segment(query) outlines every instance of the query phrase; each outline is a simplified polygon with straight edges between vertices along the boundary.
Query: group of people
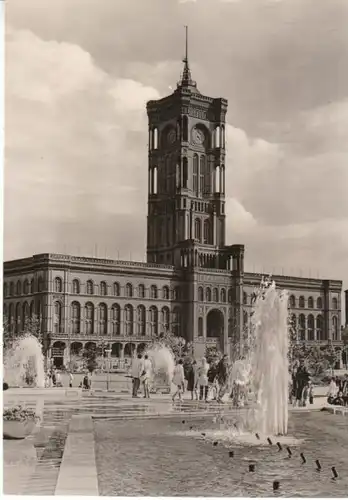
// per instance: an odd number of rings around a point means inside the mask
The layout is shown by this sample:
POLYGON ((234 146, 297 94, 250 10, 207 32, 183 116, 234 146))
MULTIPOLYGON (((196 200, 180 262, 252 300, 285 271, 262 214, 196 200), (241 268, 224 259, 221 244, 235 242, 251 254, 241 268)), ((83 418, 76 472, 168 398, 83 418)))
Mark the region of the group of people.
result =
POLYGON ((306 407, 308 403, 313 405, 313 386, 311 381, 309 372, 308 372, 303 360, 300 360, 299 365, 294 367, 290 381, 289 401, 293 406, 306 407))
POLYGON ((344 380, 334 376, 331 380, 327 396, 328 403, 331 404, 341 406, 348 406, 348 374, 345 374, 344 380))
MULTIPOLYGON (((176 386, 176 390, 172 397, 173 402, 177 396, 181 402, 185 388, 185 381, 188 383, 186 388, 191 394, 191 399, 208 401, 209 398, 218 402, 222 402, 222 398, 226 395, 229 385, 231 368, 228 356, 224 355, 220 360, 214 358, 209 365, 205 357, 202 358, 200 364, 194 359, 184 370, 183 361, 180 359, 175 366, 172 383, 176 386)), ((230 397, 233 397, 232 392, 230 397)))
POLYGON ((52 387, 62 387, 62 381, 60 371, 53 367, 45 373, 45 387, 49 388, 52 387))
POLYGON ((144 398, 150 398, 150 382, 152 371, 152 364, 146 353, 144 356, 140 354, 133 360, 131 368, 132 386, 132 397, 134 398, 138 397, 138 394, 141 384, 143 385, 144 394, 144 398))

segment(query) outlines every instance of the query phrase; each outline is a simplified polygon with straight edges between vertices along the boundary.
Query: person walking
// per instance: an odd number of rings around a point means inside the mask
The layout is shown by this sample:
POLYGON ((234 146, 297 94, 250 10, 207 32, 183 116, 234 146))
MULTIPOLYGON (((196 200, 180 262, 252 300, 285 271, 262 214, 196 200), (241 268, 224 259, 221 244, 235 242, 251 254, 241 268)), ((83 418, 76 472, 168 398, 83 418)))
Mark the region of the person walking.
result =
POLYGON ((173 378, 172 382, 177 388, 176 392, 174 393, 172 397, 172 401, 174 402, 176 396, 178 396, 180 401, 182 401, 182 394, 184 391, 184 384, 185 378, 184 373, 183 362, 181 358, 176 365, 174 369, 173 378))
POLYGON ((144 361, 142 367, 141 381, 143 382, 144 392, 144 398, 150 398, 150 392, 149 387, 152 370, 152 365, 150 360, 149 359, 147 353, 144 357, 144 361))
POLYGON ((195 395, 195 399, 198 399, 197 388, 197 373, 196 366, 197 364, 195 360, 193 360, 192 364, 189 365, 187 372, 187 390, 192 393, 191 394, 191 400, 193 400, 195 395))
POLYGON ((143 364, 142 355, 138 354, 137 358, 133 358, 132 363, 131 369, 132 385, 132 397, 134 398, 138 397, 138 393, 140 386, 140 378, 143 371, 143 364))
POLYGON ((199 377, 198 382, 200 386, 200 395, 199 399, 203 401, 203 397, 206 403, 207 402, 208 392, 208 377, 209 365, 205 357, 202 358, 202 363, 199 369, 199 377))
POLYGON ((219 386, 219 390, 217 398, 217 403, 222 403, 222 399, 226 392, 227 388, 227 384, 229 369, 228 356, 224 355, 222 359, 220 361, 217 366, 217 379, 219 386))

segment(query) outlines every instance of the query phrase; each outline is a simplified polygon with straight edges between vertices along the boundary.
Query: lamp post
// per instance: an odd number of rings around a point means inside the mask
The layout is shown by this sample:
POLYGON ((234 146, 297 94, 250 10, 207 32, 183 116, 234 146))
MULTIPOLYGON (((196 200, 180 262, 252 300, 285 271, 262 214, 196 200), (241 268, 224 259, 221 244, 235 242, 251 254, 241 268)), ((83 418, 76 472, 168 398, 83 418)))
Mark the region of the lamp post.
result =
POLYGON ((108 348, 109 349, 105 349, 105 351, 107 355, 107 391, 109 391, 110 379, 110 360, 112 349, 108 348))

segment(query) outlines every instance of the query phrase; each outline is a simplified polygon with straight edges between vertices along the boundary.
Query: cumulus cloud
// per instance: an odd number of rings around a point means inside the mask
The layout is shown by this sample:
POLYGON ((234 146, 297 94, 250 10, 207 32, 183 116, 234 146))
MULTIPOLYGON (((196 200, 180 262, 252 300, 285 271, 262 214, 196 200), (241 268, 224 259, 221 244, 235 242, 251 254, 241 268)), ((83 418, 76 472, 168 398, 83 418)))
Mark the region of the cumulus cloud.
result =
POLYGON ((348 3, 337 0, 318 4, 318 0, 269 0, 220 2, 218 8, 215 0, 186 1, 164 0, 103 0, 51 0, 49 8, 44 0, 13 0, 8 4, 6 54, 5 259, 14 258, 42 251, 63 251, 124 257, 142 259, 145 253, 147 182, 147 123, 145 102, 169 94, 179 78, 184 45, 184 24, 190 25, 190 63, 201 93, 214 96, 224 95, 229 101, 226 172, 228 242, 246 243, 246 267, 275 269, 344 279, 348 288, 348 200, 345 189, 348 184, 346 129, 348 125, 348 72, 344 63, 348 55, 348 46, 344 23, 348 13, 348 3))

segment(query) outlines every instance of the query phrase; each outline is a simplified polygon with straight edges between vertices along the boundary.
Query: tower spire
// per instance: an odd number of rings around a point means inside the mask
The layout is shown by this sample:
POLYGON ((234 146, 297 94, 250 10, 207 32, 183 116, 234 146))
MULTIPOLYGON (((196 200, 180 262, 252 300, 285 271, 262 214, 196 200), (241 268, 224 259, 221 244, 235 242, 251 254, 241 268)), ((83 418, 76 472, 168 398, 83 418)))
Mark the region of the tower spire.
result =
POLYGON ((182 61, 184 64, 184 66, 181 80, 178 85, 178 86, 183 87, 195 87, 196 89, 196 82, 192 80, 188 57, 188 26, 185 26, 185 55, 182 61))

